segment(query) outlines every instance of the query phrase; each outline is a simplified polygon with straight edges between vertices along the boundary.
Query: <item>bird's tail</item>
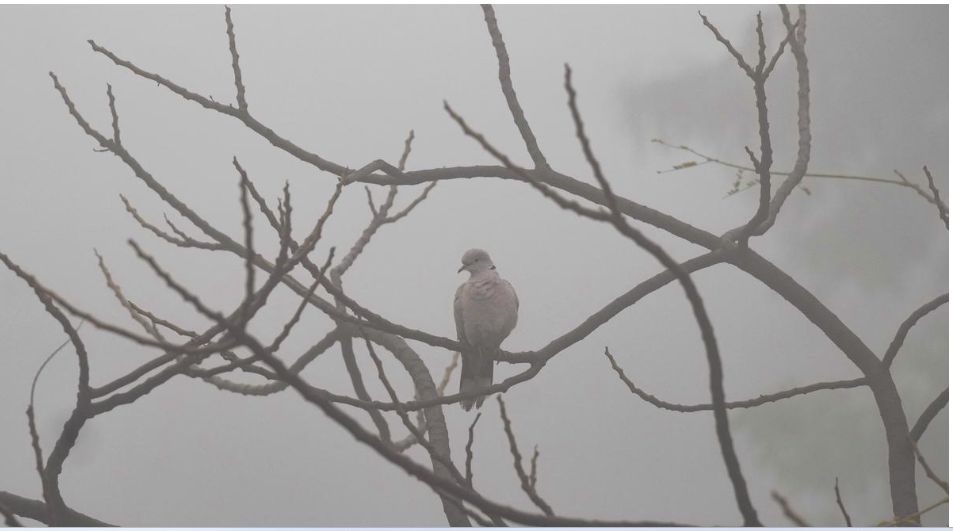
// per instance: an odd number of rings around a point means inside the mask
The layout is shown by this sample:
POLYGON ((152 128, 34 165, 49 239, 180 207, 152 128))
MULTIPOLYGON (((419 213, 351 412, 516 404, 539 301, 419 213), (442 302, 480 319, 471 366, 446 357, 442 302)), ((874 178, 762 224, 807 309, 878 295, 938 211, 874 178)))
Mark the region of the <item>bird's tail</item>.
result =
MULTIPOLYGON (((462 355, 462 364, 460 386, 460 392, 463 393, 482 390, 492 386, 494 364, 491 357, 479 352, 470 353, 462 355)), ((486 398, 481 396, 477 398, 463 399, 460 403, 464 410, 470 411, 474 405, 479 409, 486 398)))

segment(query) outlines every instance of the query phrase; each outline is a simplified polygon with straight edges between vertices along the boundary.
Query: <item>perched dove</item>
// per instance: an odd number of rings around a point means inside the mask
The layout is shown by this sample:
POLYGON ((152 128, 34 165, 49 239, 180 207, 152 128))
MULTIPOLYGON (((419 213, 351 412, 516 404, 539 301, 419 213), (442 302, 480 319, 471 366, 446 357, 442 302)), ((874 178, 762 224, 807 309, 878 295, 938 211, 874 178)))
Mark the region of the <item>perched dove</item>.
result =
MULTIPOLYGON (((491 385, 494 365, 491 354, 499 350, 502 342, 512 331, 517 323, 519 300, 511 284, 500 277, 488 253, 481 249, 472 249, 463 254, 460 272, 467 270, 471 277, 457 289, 454 301, 454 311, 458 341, 474 347, 473 352, 461 353, 462 365, 460 391, 465 392, 484 389, 491 385)), ((475 403, 479 409, 485 397, 461 400, 461 405, 466 410, 470 411, 475 403)))

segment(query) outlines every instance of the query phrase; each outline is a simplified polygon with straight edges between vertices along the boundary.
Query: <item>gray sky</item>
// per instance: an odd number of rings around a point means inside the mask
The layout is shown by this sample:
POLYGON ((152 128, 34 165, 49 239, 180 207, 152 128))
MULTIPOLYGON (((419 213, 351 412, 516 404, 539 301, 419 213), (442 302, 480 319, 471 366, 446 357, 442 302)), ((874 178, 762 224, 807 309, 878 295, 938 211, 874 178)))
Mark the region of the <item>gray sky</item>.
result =
MULTIPOLYGON (((279 151, 235 121, 200 108, 116 66, 90 50, 86 38, 201 94, 230 103, 234 95, 221 7, 0 7, 0 142, 4 147, 0 187, 0 249, 83 309, 133 327, 103 283, 92 250, 98 248, 131 299, 198 330, 208 325, 138 263, 125 241, 133 236, 206 300, 228 310, 242 298, 243 263, 227 255, 170 248, 134 224, 117 196, 122 192, 150 220, 177 219, 115 156, 100 153, 68 115, 46 72, 54 70, 86 117, 103 131, 110 125, 104 85, 113 84, 126 147, 177 196, 235 238, 241 234, 233 156, 237 155, 265 197, 276 198, 285 179, 291 182, 299 228, 314 219, 333 187, 333 179, 279 151)), ((66 502, 89 515, 123 525, 202 526, 439 526, 447 524, 434 493, 384 461, 291 392, 258 400, 228 394, 196 381, 181 378, 86 425, 61 479, 66 502)), ((649 141, 657 136, 732 161, 745 162, 744 145, 758 146, 751 84, 701 23, 694 7, 500 7, 497 11, 523 107, 551 164, 564 173, 593 182, 575 141, 562 86, 562 63, 571 63, 590 137, 616 192, 717 234, 744 221, 757 207, 754 190, 725 199, 734 173, 712 166, 658 176, 656 171, 691 159, 649 141)), ((237 7, 233 10, 250 110, 276 132, 336 162, 357 168, 374 159, 398 160, 408 129, 417 133, 409 169, 492 162, 445 114, 443 99, 517 161, 528 161, 499 89, 495 57, 478 7, 237 7)), ((562 515, 733 524, 740 523, 709 415, 662 412, 630 395, 600 353, 608 345, 634 382, 664 399, 686 403, 708 401, 707 367, 689 307, 676 285, 647 298, 550 362, 539 376, 505 394, 524 455, 540 445, 539 493, 562 515)), ((351 296, 397 322, 452 337, 451 303, 462 251, 485 247, 521 296, 520 323, 503 347, 513 351, 537 349, 661 268, 609 228, 560 210, 523 184, 486 179, 443 183, 406 221, 384 228, 345 279, 351 296)), ((945 198, 948 184, 948 20, 946 7, 817 7, 810 8, 808 33, 814 141, 811 170, 891 177, 894 168, 926 185, 918 168, 929 165, 945 198)), ((793 194, 772 232, 752 245, 810 290, 879 354, 910 311, 949 288, 947 234, 931 206, 908 190, 894 186, 806 180, 812 195, 793 194)), ((787 524, 768 494, 778 489, 814 524, 841 525, 831 493, 835 475, 855 521, 871 525, 889 516, 884 434, 868 390, 831 391, 730 415, 740 458, 756 507, 765 524, 787 524)), ((824 380, 857 377, 860 372, 782 298, 728 265, 695 276, 714 322, 724 361, 728 399, 739 399, 824 380)), ((19 278, 0 272, 0 449, 0 490, 40 498, 24 417, 30 381, 44 356, 63 340, 62 332, 19 278)), ((948 384, 948 313, 945 307, 917 325, 893 369, 910 420, 948 384)), ((494 500, 530 509, 516 478, 494 402, 488 402, 476 433, 475 486, 494 500)), ((75 399, 75 359, 67 349, 45 372, 36 399, 41 436, 48 451, 75 399)), ((786 55, 768 85, 777 167, 791 167, 796 145, 793 60, 786 55)), ((84 326, 95 383, 108 381, 156 354, 84 326)), ((347 191, 318 252, 349 247, 368 220, 362 189, 347 191)), ((751 58, 756 6, 706 7, 702 11, 751 58)), ((332 391, 353 392, 336 349, 305 371, 306 378, 332 391)), ((284 347, 289 360, 331 328, 325 316, 310 310, 284 347)), ((948 420, 944 410, 920 444, 936 469, 948 469, 948 420)), ((293 309, 294 298, 280 290, 254 330, 273 335, 293 309)), ((446 407, 454 458, 460 463, 472 413, 446 407)), ((437 379, 450 358, 445 351, 416 344, 437 379)), ((701 250, 649 229, 679 259, 701 250)), ((357 351, 373 396, 386 397, 363 350, 357 351)), ((762 7, 771 42, 782 35, 775 6, 762 7)), ((392 358, 384 361, 405 398, 412 386, 392 358)), ((925 506, 943 495, 919 474, 920 502, 925 506)), ((272 254, 277 246, 260 223, 259 247, 272 254)), ((925 523, 946 524, 946 508, 928 514, 925 523)), ((501 364, 496 380, 515 371, 501 364)))

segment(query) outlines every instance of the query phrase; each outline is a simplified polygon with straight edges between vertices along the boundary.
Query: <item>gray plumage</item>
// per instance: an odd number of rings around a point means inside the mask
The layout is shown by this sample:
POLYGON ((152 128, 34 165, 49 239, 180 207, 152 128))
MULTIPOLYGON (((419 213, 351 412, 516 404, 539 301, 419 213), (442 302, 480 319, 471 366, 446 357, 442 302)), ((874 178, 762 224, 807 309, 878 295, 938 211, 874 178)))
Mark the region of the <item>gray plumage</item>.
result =
MULTIPOLYGON (((472 352, 461 353, 462 363, 460 391, 465 392, 484 389, 492 384, 494 362, 491 356, 493 352, 499 351, 501 344, 517 325, 519 300, 511 284, 500 277, 487 252, 480 249, 472 249, 463 254, 461 271, 468 271, 471 277, 457 289, 454 301, 454 311, 458 340, 473 347, 472 352)), ((474 404, 479 408, 485 397, 460 401, 465 410, 471 410, 474 404)))

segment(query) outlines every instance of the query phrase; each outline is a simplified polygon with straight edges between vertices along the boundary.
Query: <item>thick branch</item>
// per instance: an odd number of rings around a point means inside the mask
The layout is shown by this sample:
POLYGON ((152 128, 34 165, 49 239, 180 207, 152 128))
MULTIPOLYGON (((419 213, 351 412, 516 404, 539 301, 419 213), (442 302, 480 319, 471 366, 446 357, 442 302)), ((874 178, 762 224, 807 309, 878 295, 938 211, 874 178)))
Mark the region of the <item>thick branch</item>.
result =
MULTIPOLYGON (((49 525, 51 524, 46 506, 43 502, 26 498, 4 491, 0 491, 0 503, 14 514, 49 525)), ((67 507, 61 514, 60 525, 71 527, 113 527, 113 525, 85 515, 67 507)))

